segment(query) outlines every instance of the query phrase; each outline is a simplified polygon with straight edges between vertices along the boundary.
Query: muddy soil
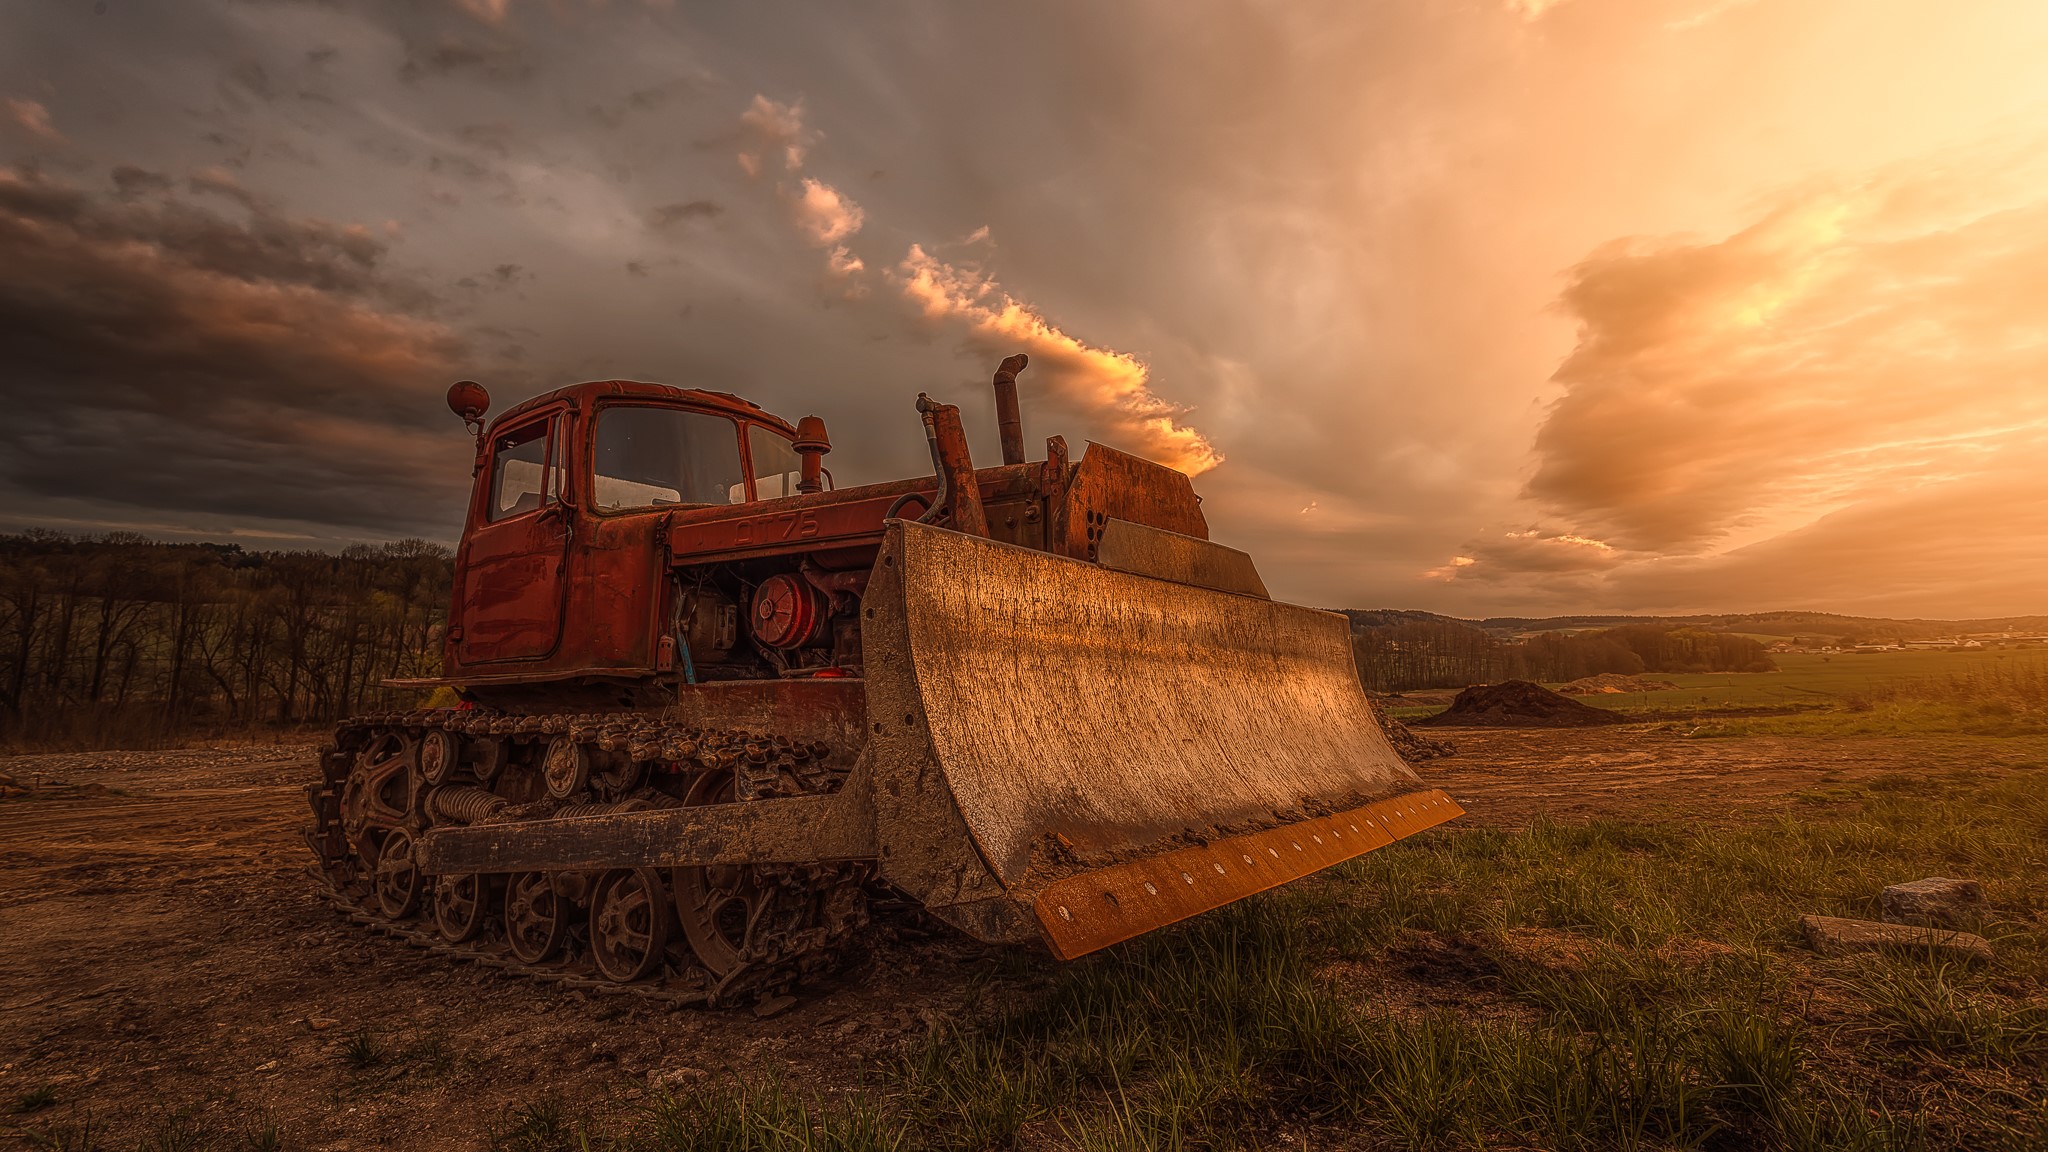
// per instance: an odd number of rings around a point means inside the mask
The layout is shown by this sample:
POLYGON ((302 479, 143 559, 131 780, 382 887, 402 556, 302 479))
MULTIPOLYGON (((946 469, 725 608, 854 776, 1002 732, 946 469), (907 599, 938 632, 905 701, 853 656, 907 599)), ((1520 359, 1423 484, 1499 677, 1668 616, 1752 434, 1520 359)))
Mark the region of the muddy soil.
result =
MULTIPOLYGON (((866 958, 777 1017, 654 1007, 623 998, 553 988, 434 957, 350 927, 321 899, 298 836, 311 747, 50 755, 0 759, 0 770, 35 790, 0 803, 0 1144, 91 1115, 107 1147, 134 1147, 179 1108, 223 1129, 276 1127, 287 1148, 479 1147, 522 1106, 551 1098, 578 1112, 632 1107, 650 1084, 769 1071, 806 1088, 850 1090, 886 1055, 907 1048, 976 994, 1003 993, 1042 980, 1051 962, 1004 955, 949 936, 911 940, 912 927, 880 932, 866 958), (48 1086, 56 1102, 29 1115, 5 1115, 18 1099, 48 1086)), ((1472 822, 1519 825, 1542 813, 1568 820, 1668 809, 1736 819, 1828 781, 2040 762, 2043 741, 1691 739, 1633 729, 1458 731, 1456 756, 1424 766, 1425 778, 1463 802, 1472 822)))

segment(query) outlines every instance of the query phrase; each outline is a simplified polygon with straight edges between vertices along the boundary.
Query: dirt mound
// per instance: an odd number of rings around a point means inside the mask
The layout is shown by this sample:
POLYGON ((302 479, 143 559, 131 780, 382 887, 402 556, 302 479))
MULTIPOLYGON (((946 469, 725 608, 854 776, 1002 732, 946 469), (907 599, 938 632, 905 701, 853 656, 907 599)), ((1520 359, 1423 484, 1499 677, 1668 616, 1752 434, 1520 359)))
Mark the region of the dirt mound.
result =
POLYGON ((1641 693, 1677 689, 1677 685, 1671 682, 1611 673, 1603 673, 1578 679, 1561 686, 1558 690, 1562 694, 1571 696, 1605 694, 1641 693))
POLYGON ((1474 686, 1461 691, 1446 712, 1414 722, 1419 726, 1525 727, 1584 727, 1627 722, 1626 718, 1614 712, 1589 706, 1530 682, 1510 680, 1499 684, 1474 686))
POLYGON ((1389 715, 1382 700, 1369 696, 1375 718, 1398 753, 1407 761, 1413 763, 1446 757, 1455 754, 1455 746, 1446 741, 1429 738, 1413 731, 1405 724, 1389 715))

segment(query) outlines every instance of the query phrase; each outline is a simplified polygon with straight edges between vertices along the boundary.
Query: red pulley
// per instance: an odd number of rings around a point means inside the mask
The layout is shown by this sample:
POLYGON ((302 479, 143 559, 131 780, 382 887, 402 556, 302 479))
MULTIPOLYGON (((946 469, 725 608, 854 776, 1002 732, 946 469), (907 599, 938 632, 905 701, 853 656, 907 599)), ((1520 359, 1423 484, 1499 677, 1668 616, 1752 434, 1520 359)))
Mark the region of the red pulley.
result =
POLYGON ((778 574, 763 581, 754 594, 750 615, 750 631, 757 641, 772 647, 788 650, 803 647, 821 638, 829 618, 829 605, 823 593, 800 576, 789 574, 778 574))

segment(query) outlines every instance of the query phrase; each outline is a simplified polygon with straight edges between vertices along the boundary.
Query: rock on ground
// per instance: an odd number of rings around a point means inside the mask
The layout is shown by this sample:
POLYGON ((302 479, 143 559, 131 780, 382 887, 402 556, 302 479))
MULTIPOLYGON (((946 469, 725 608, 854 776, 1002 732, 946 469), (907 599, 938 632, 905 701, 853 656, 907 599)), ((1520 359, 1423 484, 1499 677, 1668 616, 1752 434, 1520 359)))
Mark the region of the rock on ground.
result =
POLYGON ((1981 885, 1974 881, 1934 877, 1885 887, 1881 895, 1882 918, 1890 923, 1956 929, 1964 927, 1974 921, 1980 912, 1984 899, 1981 885))
POLYGON ((1818 952, 1832 955, 1850 952, 1889 949, 1929 950, 1962 959, 1989 961, 1993 954, 1991 944, 1981 936, 1929 927, 1805 914, 1800 920, 1801 927, 1810 945, 1818 952))
POLYGON ((1627 722, 1627 717, 1609 710, 1592 707, 1527 681, 1511 680, 1499 684, 1474 686, 1461 691, 1446 711, 1415 722, 1416 726, 1529 727, 1586 727, 1627 722))

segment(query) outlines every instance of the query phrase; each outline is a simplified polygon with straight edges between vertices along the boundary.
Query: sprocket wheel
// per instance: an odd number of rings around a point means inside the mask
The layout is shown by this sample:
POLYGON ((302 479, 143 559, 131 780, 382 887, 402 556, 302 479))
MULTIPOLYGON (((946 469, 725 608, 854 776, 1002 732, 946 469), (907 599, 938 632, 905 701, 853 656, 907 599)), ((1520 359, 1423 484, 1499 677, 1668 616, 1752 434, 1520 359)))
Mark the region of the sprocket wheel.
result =
POLYGON ((660 966, 666 946, 671 915, 668 893, 658 871, 651 869, 625 869, 609 874, 599 886, 590 913, 590 943, 593 960, 606 977, 622 984, 646 978, 660 966))
POLYGON ((417 788, 414 779, 419 745, 408 734, 397 730, 379 733, 358 753, 342 788, 339 805, 344 832, 369 863, 371 831, 397 827, 416 811, 417 788))

